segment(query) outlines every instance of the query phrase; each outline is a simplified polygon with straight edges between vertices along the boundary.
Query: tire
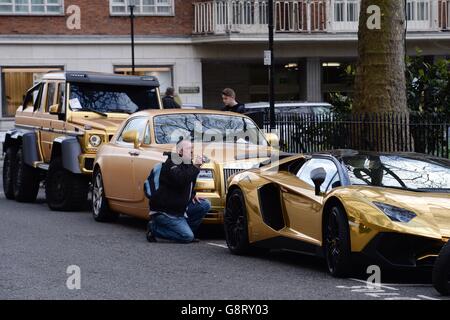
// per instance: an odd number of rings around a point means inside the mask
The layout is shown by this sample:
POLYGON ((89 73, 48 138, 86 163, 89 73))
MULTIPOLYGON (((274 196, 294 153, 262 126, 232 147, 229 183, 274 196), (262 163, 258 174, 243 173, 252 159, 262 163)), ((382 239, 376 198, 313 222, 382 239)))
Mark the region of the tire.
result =
POLYGON ((14 171, 14 165, 16 162, 16 157, 17 149, 14 147, 9 147, 5 153, 3 167, 3 187, 4 193, 6 198, 10 200, 14 200, 14 185, 13 181, 14 171))
POLYGON ((63 167, 61 158, 56 158, 51 161, 47 175, 46 186, 45 190, 47 203, 50 209, 56 211, 75 211, 84 209, 86 207, 88 192, 88 180, 80 174, 74 174, 64 168, 63 167))
POLYGON ((28 203, 33 202, 36 200, 39 191, 40 175, 38 170, 28 165, 24 162, 23 151, 20 147, 16 154, 15 161, 13 172, 13 183, 14 197, 16 201, 28 203))
POLYGON ((434 265, 432 275, 432 279, 434 288, 442 295, 446 296, 450 295, 450 241, 442 248, 438 257, 434 265))
POLYGON ((106 198, 103 184, 102 175, 101 171, 99 169, 94 172, 93 179, 92 204, 92 211, 94 219, 99 222, 107 222, 116 220, 118 218, 118 214, 110 210, 107 199, 106 198))
POLYGON ((224 228, 227 245, 231 253, 238 255, 251 254, 261 254, 266 253, 268 249, 256 247, 249 243, 248 230, 248 220, 244 197, 241 190, 235 189, 230 194, 227 199, 224 217, 224 228))
POLYGON ((351 250, 349 229, 347 216, 344 210, 341 206, 337 205, 337 206, 332 207, 326 219, 324 231, 324 253, 326 260, 329 273, 335 277, 341 278, 349 276, 352 270, 351 265, 351 250))

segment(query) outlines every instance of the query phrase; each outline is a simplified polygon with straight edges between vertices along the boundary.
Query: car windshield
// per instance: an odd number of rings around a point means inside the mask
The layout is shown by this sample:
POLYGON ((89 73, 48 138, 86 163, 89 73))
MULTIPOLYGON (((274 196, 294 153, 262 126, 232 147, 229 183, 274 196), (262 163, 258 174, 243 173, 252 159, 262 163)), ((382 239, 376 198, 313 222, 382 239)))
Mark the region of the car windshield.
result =
POLYGON ((419 159, 405 156, 385 155, 367 156, 369 155, 358 155, 343 158, 343 162, 348 171, 350 180, 352 185, 365 185, 396 188, 417 191, 450 192, 450 161, 424 157, 419 159))
POLYGON ((154 117, 154 127, 156 143, 161 144, 173 144, 178 142, 181 137, 186 138, 186 137, 198 139, 201 135, 203 142, 213 142, 238 143, 267 146, 267 141, 259 129, 254 122, 244 117, 223 115, 207 114, 171 114, 158 116, 154 117))
POLYGON ((70 83, 70 99, 69 104, 72 111, 91 111, 101 113, 132 113, 143 110, 150 109, 159 109, 159 105, 157 95, 157 91, 155 87, 124 85, 101 84, 89 83, 70 83))

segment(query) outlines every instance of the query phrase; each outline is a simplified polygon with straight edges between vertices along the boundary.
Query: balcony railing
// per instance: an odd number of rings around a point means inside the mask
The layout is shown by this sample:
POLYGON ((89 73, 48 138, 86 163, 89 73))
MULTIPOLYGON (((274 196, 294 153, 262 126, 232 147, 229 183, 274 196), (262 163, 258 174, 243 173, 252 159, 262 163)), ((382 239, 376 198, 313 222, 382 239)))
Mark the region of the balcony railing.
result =
MULTIPOLYGON (((360 8, 360 0, 286 0, 284 1, 274 1, 274 13, 275 29, 277 33, 348 32, 357 32, 360 8)), ((237 33, 250 34, 267 33, 268 0, 213 0, 194 3, 194 34, 224 34, 237 33)), ((407 7, 408 31, 427 31, 450 30, 449 14, 450 10, 450 0, 408 0, 407 7)))
POLYGON ((439 4, 438 11, 438 15, 439 29, 444 30, 450 30, 450 0, 442 0, 439 4))

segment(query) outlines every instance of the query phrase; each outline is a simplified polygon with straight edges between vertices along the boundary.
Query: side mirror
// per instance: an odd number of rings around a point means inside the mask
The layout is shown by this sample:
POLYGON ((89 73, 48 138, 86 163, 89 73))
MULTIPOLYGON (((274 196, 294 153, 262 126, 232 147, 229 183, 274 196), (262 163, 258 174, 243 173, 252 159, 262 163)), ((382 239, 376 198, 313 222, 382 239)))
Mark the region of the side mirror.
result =
POLYGON ((127 143, 133 143, 134 147, 136 149, 140 147, 139 137, 139 133, 135 130, 131 130, 123 133, 123 137, 122 140, 127 143))
POLYGON ((273 147, 279 148, 280 139, 279 138, 277 134, 273 133, 267 133, 265 136, 270 145, 273 147))
POLYGON ((52 115, 59 115, 59 105, 57 104, 53 104, 55 105, 51 105, 49 108, 49 113, 52 115))
POLYGON ((310 176, 310 177, 313 182, 315 186, 315 192, 316 196, 322 195, 321 194, 320 189, 326 178, 326 172, 324 168, 317 168, 313 170, 312 169, 310 176))

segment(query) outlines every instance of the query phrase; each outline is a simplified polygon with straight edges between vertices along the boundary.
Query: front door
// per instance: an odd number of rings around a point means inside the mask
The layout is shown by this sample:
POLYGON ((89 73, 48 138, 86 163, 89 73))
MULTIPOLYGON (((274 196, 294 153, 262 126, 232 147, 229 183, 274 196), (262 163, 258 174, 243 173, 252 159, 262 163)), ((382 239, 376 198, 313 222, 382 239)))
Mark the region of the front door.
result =
POLYGON ((325 181, 321 187, 321 192, 326 192, 332 180, 338 177, 338 173, 337 168, 333 161, 328 159, 314 158, 304 164, 298 171, 296 176, 290 177, 298 181, 291 183, 281 189, 285 208, 289 218, 289 227, 294 230, 300 233, 306 238, 314 239, 316 241, 321 241, 322 237, 322 216, 323 196, 315 194, 315 188, 310 176, 312 171, 317 168, 323 168, 327 173, 325 181))
POLYGON ((135 118, 128 121, 118 138, 114 146, 110 148, 111 152, 104 160, 102 167, 103 178, 105 186, 108 190, 108 198, 121 203, 121 205, 129 207, 135 202, 137 190, 134 184, 134 176, 133 167, 136 160, 141 153, 141 150, 135 149, 133 143, 128 143, 123 141, 123 134, 128 131, 134 130, 138 131, 141 140, 142 139, 147 121, 147 118, 143 117, 135 118))
POLYGON ((43 93, 41 101, 40 108, 35 111, 35 116, 39 118, 41 127, 40 131, 41 139, 40 138, 42 154, 45 162, 49 162, 51 159, 51 157, 53 142, 57 137, 61 136, 64 126, 64 121, 58 119, 58 115, 50 115, 49 110, 50 106, 57 103, 58 99, 58 87, 59 83, 54 81, 46 82, 44 86, 43 93))

